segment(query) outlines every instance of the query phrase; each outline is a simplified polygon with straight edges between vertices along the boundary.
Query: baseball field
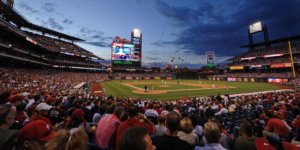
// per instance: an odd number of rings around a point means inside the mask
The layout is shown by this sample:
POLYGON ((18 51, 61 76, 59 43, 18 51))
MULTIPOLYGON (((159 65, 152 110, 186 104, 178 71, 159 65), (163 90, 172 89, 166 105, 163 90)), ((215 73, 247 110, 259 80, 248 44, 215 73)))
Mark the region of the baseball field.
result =
POLYGON ((103 91, 106 95, 112 95, 115 97, 123 97, 144 98, 148 98, 164 100, 169 100, 180 99, 183 97, 209 96, 215 95, 219 93, 222 94, 239 94, 244 93, 266 91, 277 90, 281 88, 276 84, 265 83, 257 82, 234 82, 220 81, 198 80, 137 80, 113 80, 102 82, 96 84, 101 84, 103 91))

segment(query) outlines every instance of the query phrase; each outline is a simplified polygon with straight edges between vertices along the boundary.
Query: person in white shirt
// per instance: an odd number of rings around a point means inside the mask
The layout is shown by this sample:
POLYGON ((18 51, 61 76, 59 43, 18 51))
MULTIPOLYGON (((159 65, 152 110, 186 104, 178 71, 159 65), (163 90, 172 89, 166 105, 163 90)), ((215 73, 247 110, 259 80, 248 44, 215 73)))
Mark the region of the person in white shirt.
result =
POLYGON ((159 124, 155 125, 156 131, 152 136, 153 137, 157 136, 161 136, 165 134, 167 130, 166 125, 166 115, 162 114, 160 114, 158 118, 158 123, 159 124))
POLYGON ((31 106, 31 105, 35 103, 36 101, 37 103, 41 101, 41 96, 39 95, 35 95, 33 98, 28 101, 28 103, 25 108, 27 111, 31 106))
POLYGON ((217 114, 215 115, 224 114, 228 113, 228 110, 223 104, 222 107, 219 112, 215 113, 217 114))

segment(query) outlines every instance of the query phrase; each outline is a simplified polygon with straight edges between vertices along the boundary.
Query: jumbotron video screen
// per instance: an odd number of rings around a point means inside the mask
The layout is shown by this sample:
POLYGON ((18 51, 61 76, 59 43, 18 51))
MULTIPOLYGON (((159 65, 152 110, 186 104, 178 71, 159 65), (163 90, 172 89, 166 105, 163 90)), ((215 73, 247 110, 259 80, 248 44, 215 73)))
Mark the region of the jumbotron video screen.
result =
POLYGON ((135 51, 135 47, 133 44, 121 43, 113 43, 112 46, 112 57, 113 65, 116 66, 123 65, 127 66, 128 65, 132 65, 134 66, 140 64, 141 58, 140 54, 135 51))

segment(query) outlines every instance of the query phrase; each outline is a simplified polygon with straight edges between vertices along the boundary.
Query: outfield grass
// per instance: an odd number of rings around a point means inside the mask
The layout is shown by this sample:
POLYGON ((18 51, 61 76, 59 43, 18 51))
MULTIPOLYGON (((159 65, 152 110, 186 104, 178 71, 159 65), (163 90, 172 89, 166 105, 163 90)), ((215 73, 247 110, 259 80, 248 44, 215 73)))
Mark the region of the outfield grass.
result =
POLYGON ((172 81, 167 81, 167 83, 155 82, 150 83, 152 84, 142 84, 143 82, 134 82, 134 84, 138 84, 139 85, 134 85, 137 87, 144 89, 145 85, 147 85, 149 89, 160 90, 164 90, 168 89, 168 90, 185 89, 189 89, 200 88, 202 87, 197 87, 189 85, 183 84, 178 83, 180 84, 178 84, 173 81, 171 82, 172 81), (140 84, 138 83, 142 83, 140 84))
POLYGON ((210 96, 218 94, 216 93, 225 94, 238 94, 243 93, 254 92, 274 90, 278 90, 279 88, 276 84, 263 83, 241 82, 214 81, 202 80, 200 84, 198 80, 181 80, 179 85, 177 85, 177 80, 167 80, 167 84, 161 83, 161 80, 123 80, 121 84, 121 80, 113 80, 111 81, 106 81, 101 83, 105 90, 105 95, 110 95, 122 97, 145 98, 162 99, 160 100, 180 99, 184 96, 188 97, 203 96, 210 96), (170 91, 164 94, 141 94, 133 93, 132 91, 138 88, 143 89, 146 84, 150 90, 153 86, 155 90, 182 90, 180 91, 170 91), (198 86, 186 85, 184 84, 190 84, 194 84, 201 85, 208 84, 212 85, 215 84, 216 86, 221 85, 231 87, 235 88, 213 89, 208 89, 202 88, 198 86), (131 85, 131 87, 124 85, 125 84, 131 85), (198 89, 196 90, 190 90, 188 89, 198 89), (168 85, 165 88, 164 85, 168 85))

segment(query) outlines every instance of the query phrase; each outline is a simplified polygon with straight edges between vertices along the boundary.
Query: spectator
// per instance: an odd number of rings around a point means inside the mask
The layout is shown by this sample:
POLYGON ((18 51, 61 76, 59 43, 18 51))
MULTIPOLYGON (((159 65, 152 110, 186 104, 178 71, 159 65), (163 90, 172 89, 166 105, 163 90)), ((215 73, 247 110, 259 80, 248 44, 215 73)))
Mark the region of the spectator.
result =
POLYGON ((83 127, 84 131, 86 131, 88 133, 92 132, 92 131, 88 123, 84 120, 83 115, 84 117, 84 111, 80 109, 76 108, 78 109, 73 110, 71 117, 72 118, 68 121, 71 123, 68 123, 67 129, 69 129, 71 133, 72 133, 78 130, 80 128, 78 127, 83 127))
POLYGON ((22 126, 26 118, 26 117, 25 113, 26 114, 24 110, 26 106, 26 105, 27 104, 23 103, 20 105, 16 106, 16 112, 17 110, 15 120, 16 120, 16 124, 20 125, 18 126, 20 127, 22 126))
POLYGON ((195 114, 193 114, 188 117, 191 119, 191 120, 194 128, 192 132, 196 134, 197 135, 199 140, 198 142, 200 142, 202 139, 203 134, 203 130, 202 123, 203 125, 205 124, 201 122, 204 122, 204 118, 205 120, 204 116, 199 115, 201 116, 199 116, 195 114))
POLYGON ((195 150, 225 150, 225 148, 219 143, 220 137, 221 139, 221 134, 219 126, 216 122, 212 121, 208 121, 204 126, 204 135, 207 141, 207 142, 204 147, 196 147, 195 150))
POLYGON ((49 118, 48 113, 51 108, 52 107, 47 104, 43 102, 44 103, 40 103, 34 108, 36 109, 36 113, 32 116, 31 121, 38 120, 43 120, 49 124, 51 127, 52 125, 52 124, 49 118))
POLYGON ((46 144, 46 150, 87 150, 88 137, 83 128, 80 128, 79 130, 73 133, 71 133, 67 130, 63 129, 58 131, 55 135, 53 139, 46 144))
MULTIPOLYGON (((211 119, 207 122, 213 122, 218 125, 220 132, 221 136, 219 142, 223 148, 228 149, 230 149, 230 146, 232 142, 232 136, 231 138, 230 134, 228 134, 226 130, 223 130, 221 124, 220 126, 219 122, 213 119, 211 119)), ((206 144, 208 143, 205 135, 202 140, 202 144, 206 144)))
POLYGON ((291 143, 296 145, 300 145, 300 115, 296 115, 298 116, 293 120, 292 125, 295 129, 294 136, 295 134, 295 137, 292 141, 291 143))
POLYGON ((132 127, 125 131, 120 140, 120 150, 155 150, 156 148, 152 143, 152 141, 148 132, 146 128, 140 127, 132 127))
POLYGON ((158 115, 158 112, 157 111, 153 109, 153 104, 149 104, 148 107, 149 108, 145 111, 144 115, 147 117, 152 117, 156 119, 157 119, 158 115))
POLYGON ((140 114, 139 113, 137 105, 133 104, 130 104, 128 108, 128 114, 129 118, 125 121, 121 123, 117 130, 116 146, 118 150, 119 141, 120 143, 120 138, 122 135, 128 128, 133 127, 145 127, 148 131, 151 134, 155 133, 155 127, 153 123, 148 119, 144 115, 140 114))
POLYGON ((225 105, 222 105, 222 107, 219 112, 215 113, 218 115, 220 114, 224 114, 228 113, 228 110, 225 105))
POLYGON ((41 99, 41 96, 40 95, 36 95, 32 98, 34 99, 29 99, 29 100, 26 106, 26 110, 28 110, 31 106, 32 105, 35 103, 39 103, 41 99))
POLYGON ((71 107, 73 108, 69 108, 66 112, 65 116, 64 117, 64 121, 61 122, 56 125, 56 129, 58 130, 61 129, 65 129, 70 125, 73 111, 77 108, 71 107))
POLYGON ((269 141, 269 143, 275 147, 281 147, 281 138, 288 139, 291 129, 288 125, 283 119, 284 119, 282 115, 283 114, 277 114, 273 116, 275 118, 271 118, 267 123, 267 125, 264 131, 263 132, 264 137, 269 141))
POLYGON ((158 150, 164 150, 168 149, 175 150, 190 150, 194 149, 194 146, 192 146, 188 143, 187 142, 182 140, 177 136, 180 123, 180 116, 177 112, 173 111, 172 111, 168 113, 167 118, 166 125, 167 123, 167 131, 165 135, 161 136, 157 136, 153 138, 153 142, 157 149, 158 150))
POLYGON ((96 133, 96 142, 99 147, 103 149, 113 149, 115 144, 116 144, 116 132, 120 123, 121 123, 120 119, 123 117, 124 113, 124 108, 121 106, 117 106, 112 114, 108 114, 103 117, 98 123, 96 133))
POLYGON ((12 105, 8 104, 2 104, 4 105, 0 105, 0 143, 0 149, 3 150, 11 150, 14 145, 16 141, 18 135, 18 131, 16 130, 9 129, 13 124, 15 120, 15 116, 16 112, 15 108, 12 105))
POLYGON ((20 134, 19 139, 18 149, 24 149, 33 150, 42 149, 45 145, 48 142, 52 139, 54 135, 54 131, 52 130, 50 125, 46 122, 42 120, 36 120, 31 122, 25 126, 20 130, 20 134))
POLYGON ((99 111, 100 111, 100 102, 101 101, 97 100, 96 99, 95 104, 90 111, 90 112, 93 116, 92 122, 96 124, 98 123, 101 118, 99 111))
POLYGON ((187 117, 186 117, 181 120, 180 125, 182 131, 180 131, 179 130, 178 135, 180 139, 185 141, 194 146, 198 144, 199 142, 198 136, 193 132, 194 127, 193 126, 191 119, 187 117))
POLYGON ((159 124, 155 125, 156 130, 155 134, 152 135, 152 137, 159 136, 161 136, 165 134, 167 130, 166 126, 165 128, 166 124, 166 116, 162 114, 160 114, 158 118, 158 123, 159 124))
POLYGON ((241 136, 235 141, 235 144, 234 149, 239 150, 256 150, 255 141, 255 137, 253 135, 253 128, 249 121, 245 120, 241 120, 240 127, 241 132, 241 136))

